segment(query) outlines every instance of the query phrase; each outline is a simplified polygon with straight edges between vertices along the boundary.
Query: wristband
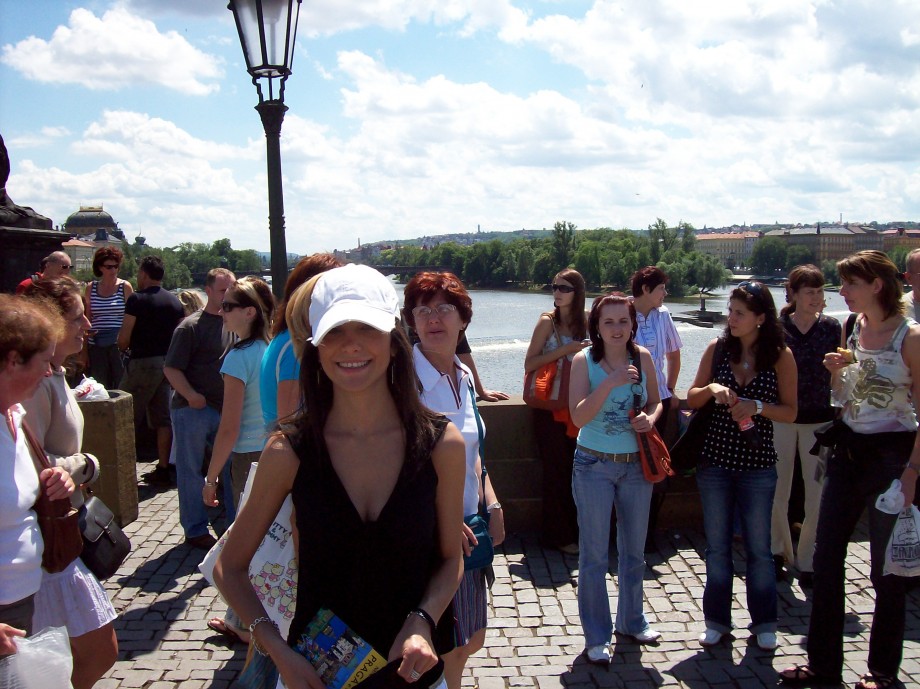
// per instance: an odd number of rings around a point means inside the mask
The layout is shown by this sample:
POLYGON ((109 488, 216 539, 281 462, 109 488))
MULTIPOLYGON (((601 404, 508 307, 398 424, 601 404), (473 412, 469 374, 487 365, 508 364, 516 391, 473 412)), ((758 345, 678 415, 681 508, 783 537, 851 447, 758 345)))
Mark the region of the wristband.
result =
POLYGON ((219 484, 216 480, 212 482, 205 478, 204 483, 205 487, 215 487, 219 484))
POLYGON ((486 506, 486 511, 490 513, 494 510, 497 509, 502 509, 502 506, 500 502, 496 501, 486 506))
POLYGON ((762 414, 763 409, 763 405, 764 406, 762 401, 758 399, 754 399, 753 401, 755 404, 755 415, 759 415, 762 414))
POLYGON ((908 463, 906 467, 907 469, 911 469, 912 470, 919 475, 920 475, 920 463, 908 463))
POLYGON ((435 621, 428 612, 421 608, 416 608, 408 613, 407 619, 414 615, 420 617, 427 623, 430 629, 432 641, 434 639, 436 632, 436 623, 435 621))

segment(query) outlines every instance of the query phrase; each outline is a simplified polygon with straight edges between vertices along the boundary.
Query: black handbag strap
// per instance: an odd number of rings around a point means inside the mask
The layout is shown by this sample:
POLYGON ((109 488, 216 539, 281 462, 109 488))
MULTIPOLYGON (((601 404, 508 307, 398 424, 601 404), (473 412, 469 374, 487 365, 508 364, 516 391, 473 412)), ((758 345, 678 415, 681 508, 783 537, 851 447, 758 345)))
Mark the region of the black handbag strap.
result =
POLYGON ((633 408, 636 415, 642 412, 644 408, 641 397, 642 385, 642 369, 640 355, 638 349, 634 346, 633 350, 630 356, 632 364, 637 368, 638 374, 637 382, 632 386, 633 394, 633 408))

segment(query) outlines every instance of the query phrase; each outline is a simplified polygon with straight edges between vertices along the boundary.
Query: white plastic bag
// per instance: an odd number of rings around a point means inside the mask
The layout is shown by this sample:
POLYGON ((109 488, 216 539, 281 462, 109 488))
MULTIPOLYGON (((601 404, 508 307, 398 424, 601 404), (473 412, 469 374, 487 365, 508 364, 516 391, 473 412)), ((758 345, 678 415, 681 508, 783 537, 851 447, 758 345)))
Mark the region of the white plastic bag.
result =
POLYGON ((892 532, 886 551, 884 574, 891 574, 908 577, 920 576, 920 510, 912 505, 900 512, 892 532))
POLYGON ((70 645, 66 630, 62 627, 49 627, 28 638, 15 638, 17 652, 0 660, 0 689, 71 689, 72 659, 70 645))
POLYGON ((78 384, 74 390, 75 395, 79 401, 96 400, 106 400, 110 397, 104 386, 91 377, 84 377, 82 381, 78 384))
MULTIPOLYGON (((297 564, 295 556, 291 518, 293 510, 292 497, 288 495, 250 563, 249 577, 255 592, 262 603, 267 615, 278 625, 282 638, 286 638, 294 614, 297 586, 297 564)), ((213 568, 233 526, 232 524, 207 554, 199 566, 199 570, 208 582, 214 585, 213 568)), ((239 503, 241 508, 248 498, 257 471, 258 463, 253 462, 239 503)))

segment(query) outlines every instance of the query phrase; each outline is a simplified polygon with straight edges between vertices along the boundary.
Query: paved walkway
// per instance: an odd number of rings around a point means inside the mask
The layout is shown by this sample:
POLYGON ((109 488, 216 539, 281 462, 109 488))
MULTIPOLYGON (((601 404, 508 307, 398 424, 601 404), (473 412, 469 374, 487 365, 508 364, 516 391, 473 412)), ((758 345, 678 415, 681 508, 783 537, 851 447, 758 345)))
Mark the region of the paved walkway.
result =
MULTIPOLYGON (((615 662, 607 669, 588 665, 580 655, 583 646, 575 596, 577 558, 542 549, 533 535, 510 536, 497 560, 486 647, 470 660, 464 685, 481 689, 516 687, 588 689, 614 687, 760 688, 776 686, 776 670, 804 659, 803 643, 811 604, 797 584, 780 584, 780 648, 774 653, 760 651, 744 631, 713 649, 703 650, 696 641, 702 625, 701 603, 704 572, 702 535, 695 531, 671 530, 657 534, 659 553, 649 556, 645 580, 646 610, 654 627, 664 634, 660 645, 642 647, 623 637, 615 641, 615 662)), ((120 648, 119 661, 96 688, 197 689, 231 687, 244 662, 245 647, 229 645, 205 626, 208 619, 226 609, 216 590, 205 583, 196 568, 204 553, 183 545, 176 491, 141 487, 140 519, 126 528, 135 548, 131 556, 106 586, 120 615, 116 625, 120 648)), ((851 543, 848 564, 849 615, 847 625, 845 679, 851 687, 865 668, 868 629, 873 605, 866 542, 851 543)), ((907 687, 920 687, 920 588, 915 588, 908 598, 907 633, 901 677, 907 687)), ((734 622, 742 631, 749 621, 744 605, 744 582, 736 578, 734 622)), ((612 596, 617 593, 612 578, 607 583, 612 596)), ((743 554, 737 551, 738 568, 743 568, 743 554)))

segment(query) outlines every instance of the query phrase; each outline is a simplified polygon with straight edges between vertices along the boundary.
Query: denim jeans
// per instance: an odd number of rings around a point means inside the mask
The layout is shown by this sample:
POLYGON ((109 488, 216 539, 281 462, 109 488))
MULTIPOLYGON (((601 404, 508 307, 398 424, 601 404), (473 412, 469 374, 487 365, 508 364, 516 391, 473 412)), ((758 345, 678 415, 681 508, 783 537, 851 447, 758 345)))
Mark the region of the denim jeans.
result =
POLYGON ((702 503, 706 542, 706 581, 703 600, 703 607, 706 627, 724 634, 732 631, 731 614, 733 575, 732 549, 734 516, 737 508, 746 555, 746 575, 747 605, 752 620, 750 631, 754 634, 777 631, 777 598, 776 579, 771 550, 771 515, 777 478, 776 468, 748 470, 732 470, 707 465, 697 472, 697 483, 702 503))
POLYGON ((610 643, 613 629, 605 577, 609 569, 609 542, 611 511, 614 505, 617 511, 618 597, 615 628, 620 633, 634 635, 644 632, 649 626, 643 611, 643 578, 645 567, 644 551, 652 486, 644 477, 639 463, 604 462, 577 449, 574 456, 572 489, 578 515, 579 545, 578 606, 587 647, 610 643))
MULTIPOLYGON (((207 405, 204 409, 194 409, 187 407, 172 410, 174 445, 176 449, 176 465, 181 525, 187 539, 203 535, 208 531, 208 514, 202 498, 204 480, 201 470, 207 446, 212 445, 219 426, 220 413, 207 405)), ((224 506, 227 524, 231 523, 235 515, 231 476, 231 463, 227 462, 219 477, 222 490, 221 500, 224 506)))
POLYGON ((839 447, 829 460, 819 514, 814 562, 814 590, 807 647, 810 668, 817 673, 830 676, 840 675, 843 667, 843 637, 845 618, 845 560, 849 539, 864 511, 868 510, 869 541, 871 565, 870 578, 875 590, 875 607, 869 641, 868 670, 897 677, 902 656, 905 621, 905 578, 883 574, 885 551, 897 516, 883 513, 873 507, 878 495, 887 490, 894 479, 899 478, 911 452, 915 434, 908 432, 871 434, 850 434, 843 450, 839 447))

